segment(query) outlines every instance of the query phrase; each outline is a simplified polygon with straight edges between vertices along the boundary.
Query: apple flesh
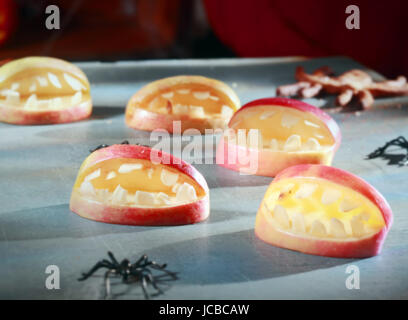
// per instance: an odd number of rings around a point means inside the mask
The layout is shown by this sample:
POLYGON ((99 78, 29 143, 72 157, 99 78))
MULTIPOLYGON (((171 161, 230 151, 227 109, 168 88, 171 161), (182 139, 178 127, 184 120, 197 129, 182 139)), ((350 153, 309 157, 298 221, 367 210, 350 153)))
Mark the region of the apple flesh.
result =
POLYGON ((137 145, 114 145, 93 152, 84 162, 79 171, 72 193, 70 203, 70 209, 79 215, 89 219, 109 223, 118 224, 152 226, 157 225, 177 225, 197 223, 207 219, 209 212, 209 189, 203 176, 191 165, 166 153, 146 147, 137 145), (162 164, 156 159, 163 159, 162 164))
POLYGON ((28 57, 8 62, 0 67, 0 121, 14 124, 27 125, 64 123, 78 121, 89 117, 92 111, 92 105, 89 82, 86 76, 79 68, 68 62, 58 59, 46 57, 28 57))
POLYGON ((176 76, 158 80, 148 84, 131 97, 127 105, 125 119, 128 126, 135 129, 141 130, 152 131, 158 129, 165 130, 170 133, 175 133, 173 123, 178 120, 181 124, 181 134, 189 129, 195 129, 199 133, 205 133, 205 129, 224 129, 235 111, 240 107, 240 103, 239 99, 233 90, 223 82, 217 80, 199 76, 176 76))
POLYGON ((281 172, 269 186, 256 216, 255 235, 265 242, 280 247, 315 255, 343 258, 361 258, 373 256, 379 254, 387 234, 392 224, 393 217, 391 209, 387 202, 376 189, 360 178, 346 171, 323 165, 297 165, 289 168, 281 172))
POLYGON ((274 177, 277 173, 290 166, 301 164, 319 164, 330 165, 335 153, 341 143, 341 134, 338 125, 328 114, 313 106, 297 100, 284 98, 266 98, 253 101, 245 105, 235 113, 228 124, 228 128, 221 139, 217 148, 217 164, 229 169, 251 174, 274 177), (255 172, 249 161, 244 160, 251 159, 257 163, 255 172), (239 155, 246 155, 243 160, 239 155), (258 134, 251 137, 251 133, 258 134))

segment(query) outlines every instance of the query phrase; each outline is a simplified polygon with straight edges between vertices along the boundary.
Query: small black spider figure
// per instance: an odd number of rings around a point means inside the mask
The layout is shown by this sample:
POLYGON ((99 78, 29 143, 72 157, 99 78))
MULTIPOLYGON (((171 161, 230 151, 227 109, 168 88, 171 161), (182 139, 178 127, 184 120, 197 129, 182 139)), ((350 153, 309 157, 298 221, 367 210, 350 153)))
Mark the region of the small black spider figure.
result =
POLYGON ((406 153, 405 155, 396 162, 399 166, 404 166, 408 164, 408 142, 403 136, 399 136, 399 137, 388 142, 382 147, 378 148, 367 156, 367 159, 373 159, 378 157, 382 157, 386 159, 392 160, 393 156, 386 153, 387 148, 391 146, 396 146, 402 148, 400 149, 405 149, 406 153))
POLYGON ((147 255, 143 255, 139 260, 132 264, 128 259, 124 259, 119 263, 111 251, 107 253, 111 260, 104 259, 96 263, 94 267, 90 269, 87 273, 82 273, 82 277, 77 280, 82 281, 88 278, 101 268, 109 269, 105 273, 104 279, 106 290, 106 298, 110 297, 111 294, 109 277, 111 274, 122 277, 122 281, 129 284, 135 281, 140 282, 146 299, 151 299, 147 289, 148 283, 150 283, 157 292, 158 295, 164 292, 158 287, 158 282, 162 281, 177 280, 177 273, 166 270, 166 264, 161 265, 148 259, 147 255), (153 275, 152 270, 163 272, 161 275, 153 275))

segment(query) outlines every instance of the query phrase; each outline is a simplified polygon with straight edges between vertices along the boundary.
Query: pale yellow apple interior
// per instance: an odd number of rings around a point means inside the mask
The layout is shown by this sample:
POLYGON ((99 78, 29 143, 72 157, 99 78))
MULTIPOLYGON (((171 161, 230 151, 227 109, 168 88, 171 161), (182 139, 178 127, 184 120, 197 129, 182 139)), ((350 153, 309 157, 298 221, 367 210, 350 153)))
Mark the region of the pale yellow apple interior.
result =
POLYGON ((45 68, 29 68, 14 75, 8 79, 4 79, 0 84, 0 103, 11 107, 22 108, 26 110, 59 110, 78 105, 85 101, 89 101, 90 97, 89 87, 87 83, 75 75, 57 69, 45 68))
POLYGON ((334 145, 335 141, 331 133, 322 120, 311 113, 298 110, 293 108, 271 105, 264 105, 245 109, 236 114, 229 124, 230 131, 224 136, 229 139, 234 139, 239 144, 245 144, 250 147, 257 148, 264 148, 276 151, 298 152, 307 151, 319 151, 326 150, 334 145), (255 139, 249 137, 253 133, 258 133, 255 139), (238 129, 246 129, 244 131, 238 129))
POLYGON ((138 159, 116 158, 99 162, 82 172, 78 178, 74 188, 84 197, 100 202, 116 205, 144 207, 151 207, 172 206, 194 202, 205 196, 205 190, 196 182, 190 177, 171 167, 161 164, 155 164, 147 160, 138 159))
POLYGON ((216 89, 208 85, 193 83, 189 84, 182 84, 171 86, 165 89, 162 89, 144 99, 140 106, 154 112, 162 114, 184 115, 193 118, 201 119, 210 118, 230 119, 233 114, 237 109, 227 95, 216 89))
POLYGON ((321 238, 342 239, 346 240, 366 237, 379 231, 386 224, 379 209, 365 196, 347 187, 319 178, 288 178, 272 184, 265 195, 262 205, 268 221, 278 229, 293 234, 321 238))

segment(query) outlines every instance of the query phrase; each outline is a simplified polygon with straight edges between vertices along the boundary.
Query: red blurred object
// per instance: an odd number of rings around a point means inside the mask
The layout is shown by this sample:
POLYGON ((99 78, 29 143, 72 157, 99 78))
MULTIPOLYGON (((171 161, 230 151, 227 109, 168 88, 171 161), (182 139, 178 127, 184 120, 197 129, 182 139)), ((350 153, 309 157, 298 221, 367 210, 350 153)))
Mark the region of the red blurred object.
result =
POLYGON ((347 55, 391 77, 403 74, 408 75, 408 47, 405 39, 408 28, 408 1, 397 0, 379 1, 362 0, 353 2, 347 1, 310 0, 306 1, 268 0, 249 1, 245 0, 204 0, 209 21, 220 40, 241 56, 249 57, 301 55, 313 57, 335 55, 347 55), (360 10, 360 29, 348 30, 345 25, 346 18, 350 15, 345 13, 346 7, 351 4, 357 5, 360 10))
POLYGON ((15 2, 12 0, 0 0, 0 46, 7 41, 15 30, 17 23, 17 8, 15 2))

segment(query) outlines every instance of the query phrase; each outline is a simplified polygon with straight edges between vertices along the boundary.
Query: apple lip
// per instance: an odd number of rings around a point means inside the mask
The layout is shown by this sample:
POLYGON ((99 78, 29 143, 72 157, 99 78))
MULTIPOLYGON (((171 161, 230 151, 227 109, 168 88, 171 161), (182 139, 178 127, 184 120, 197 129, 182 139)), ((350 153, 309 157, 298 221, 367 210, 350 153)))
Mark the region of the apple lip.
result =
POLYGON ((393 216, 391 208, 386 199, 376 189, 363 179, 347 171, 337 168, 323 165, 305 164, 293 166, 282 171, 275 177, 274 182, 277 182, 283 179, 298 177, 303 178, 308 177, 321 178, 341 185, 360 193, 373 203, 379 209, 383 216, 387 230, 391 228, 393 221, 393 216))
POLYGON ((234 114, 228 124, 229 128, 233 122, 235 117, 240 113, 245 110, 249 108, 264 105, 273 105, 278 106, 287 107, 314 114, 318 118, 323 122, 331 134, 335 141, 334 148, 334 153, 339 148, 342 139, 341 132, 339 127, 332 117, 331 117, 325 112, 319 108, 302 101, 288 98, 274 97, 270 97, 266 98, 263 98, 251 101, 244 105, 238 110, 234 114))

